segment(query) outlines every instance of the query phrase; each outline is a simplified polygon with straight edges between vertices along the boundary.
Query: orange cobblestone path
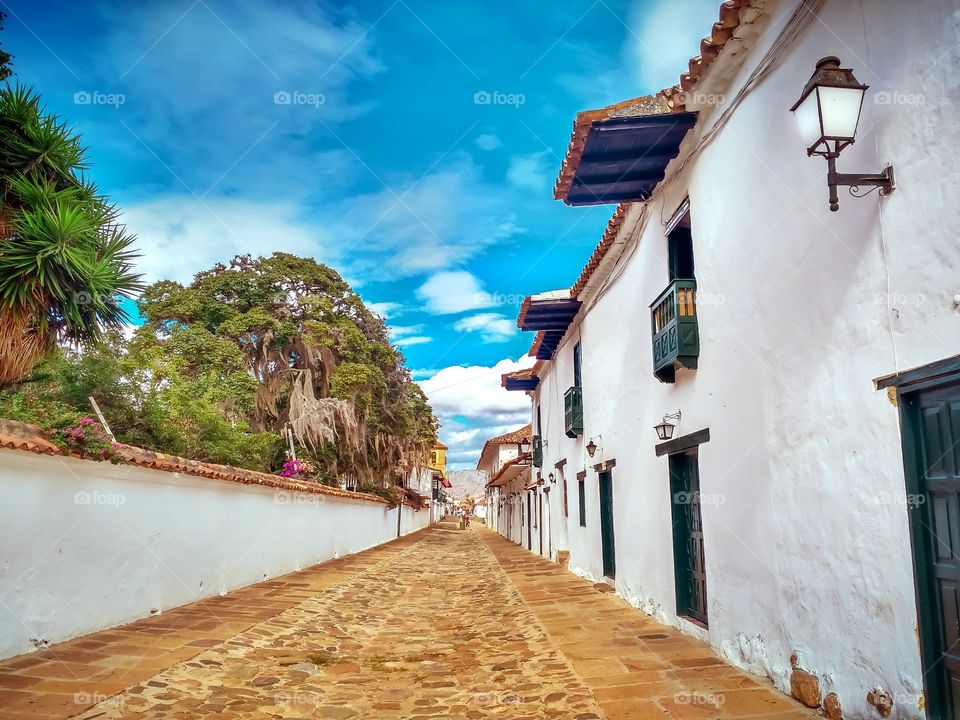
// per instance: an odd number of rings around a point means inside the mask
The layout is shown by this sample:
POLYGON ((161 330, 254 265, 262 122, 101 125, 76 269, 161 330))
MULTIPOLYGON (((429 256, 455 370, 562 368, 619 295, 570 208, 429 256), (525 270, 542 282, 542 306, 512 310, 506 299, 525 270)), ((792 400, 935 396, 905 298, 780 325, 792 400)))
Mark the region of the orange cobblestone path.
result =
POLYGON ((0 718, 80 718, 89 719, 384 718, 480 720, 484 718, 606 720, 658 718, 796 718, 816 716, 758 680, 724 664, 703 643, 656 623, 618 598, 484 529, 461 531, 431 529, 368 551, 125 626, 94 634, 0 663, 0 718))

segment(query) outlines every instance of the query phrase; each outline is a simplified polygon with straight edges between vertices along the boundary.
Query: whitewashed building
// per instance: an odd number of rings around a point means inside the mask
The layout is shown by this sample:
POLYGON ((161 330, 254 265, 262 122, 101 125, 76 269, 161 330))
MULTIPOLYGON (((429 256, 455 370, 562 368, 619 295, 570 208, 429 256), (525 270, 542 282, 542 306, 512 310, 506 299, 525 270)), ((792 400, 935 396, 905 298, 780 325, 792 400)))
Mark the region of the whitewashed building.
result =
POLYGON ((549 507, 545 511, 542 503, 531 497, 530 489, 538 487, 538 477, 531 474, 533 452, 531 424, 517 430, 488 439, 483 446, 477 468, 486 474, 485 523, 513 541, 540 552, 540 546, 549 547, 549 507), (543 535, 546 528, 546 541, 543 535))
POLYGON ((636 607, 709 643, 731 663, 771 678, 780 689, 848 718, 959 718, 960 710, 960 207, 960 8, 954 0, 789 3, 733 0, 721 4, 719 17, 675 88, 578 115, 554 195, 569 205, 612 203, 618 208, 571 290, 529 297, 521 309, 519 325, 535 333, 533 370, 504 376, 504 386, 532 396, 533 449, 527 475, 491 494, 492 527, 546 557, 568 557, 572 572, 612 586, 636 607), (547 549, 525 534, 535 518, 553 530, 547 549), (547 493, 545 521, 533 510, 547 493))
POLYGON ((473 516, 485 520, 487 515, 487 503, 485 495, 480 495, 473 498, 472 497, 473 503, 471 511, 473 516))

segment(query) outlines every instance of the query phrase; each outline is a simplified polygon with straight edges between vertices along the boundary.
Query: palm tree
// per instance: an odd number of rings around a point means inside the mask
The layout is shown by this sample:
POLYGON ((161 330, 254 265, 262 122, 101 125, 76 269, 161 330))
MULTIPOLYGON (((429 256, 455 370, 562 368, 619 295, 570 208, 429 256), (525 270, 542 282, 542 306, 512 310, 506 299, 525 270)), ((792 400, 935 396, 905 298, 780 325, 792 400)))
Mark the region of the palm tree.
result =
POLYGON ((88 166, 79 136, 53 115, 47 113, 32 89, 8 86, 0 90, 0 388, 27 379, 35 364, 61 340, 78 345, 97 342, 105 330, 121 325, 129 319, 119 300, 136 294, 143 288, 131 265, 135 255, 130 249, 134 239, 118 221, 118 211, 82 173, 88 166))

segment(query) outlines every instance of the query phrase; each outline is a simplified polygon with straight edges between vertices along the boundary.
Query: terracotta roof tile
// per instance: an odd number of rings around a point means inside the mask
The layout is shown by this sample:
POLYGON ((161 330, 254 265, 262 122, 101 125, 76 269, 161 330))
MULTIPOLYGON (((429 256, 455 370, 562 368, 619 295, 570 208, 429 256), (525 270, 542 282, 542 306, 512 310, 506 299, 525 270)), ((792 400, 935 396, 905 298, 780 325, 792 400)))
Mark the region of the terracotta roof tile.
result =
POLYGON ((501 374, 501 387, 506 387, 507 379, 524 379, 532 377, 534 374, 534 368, 531 367, 508 373, 501 374))
POLYGON ((561 200, 566 197, 573 182, 590 129, 593 122, 623 117, 647 116, 681 111, 683 108, 673 108, 665 97, 648 95, 628 100, 595 110, 584 111, 577 113, 567 151, 561 165, 560 173, 554 188, 554 199, 561 200))
POLYGON ((720 5, 717 22, 712 25, 710 34, 700 41, 700 54, 691 58, 688 64, 687 72, 681 74, 677 84, 660 92, 658 96, 665 98, 673 107, 684 106, 684 92, 691 91, 706 70, 716 58, 727 42, 733 35, 733 30, 741 23, 740 10, 747 5, 748 0, 727 0, 720 5))
MULTIPOLYGON (((386 500, 378 496, 352 492, 316 483, 296 480, 261 472, 193 460, 120 444, 118 452, 123 464, 134 465, 167 472, 175 472, 242 484, 259 485, 277 489, 358 499, 388 504, 386 500)), ((28 424, 0 419, 0 447, 51 455, 67 455, 59 447, 46 439, 40 429, 28 424)))
POLYGON ((612 216, 598 244, 591 255, 577 280, 570 290, 571 297, 577 298, 584 288, 596 269, 600 264, 614 242, 621 227, 629 205, 625 203, 618 206, 612 216))
POLYGON ((712 25, 710 34, 701 40, 699 48, 700 54, 691 58, 686 72, 682 73, 677 84, 654 95, 642 96, 610 105, 600 109, 584 111, 577 114, 574 121, 574 127, 554 190, 554 198, 560 200, 566 198, 574 179, 592 122, 627 117, 639 117, 685 111, 685 94, 692 90, 727 42, 733 35, 733 31, 740 23, 740 11, 750 0, 726 0, 720 4, 717 22, 712 25))
POLYGON ((530 439, 532 436, 532 425, 528 424, 523 427, 513 431, 488 439, 485 444, 503 444, 518 443, 524 439, 530 439))
POLYGON ((545 333, 544 331, 537 331, 534 337, 534 339, 528 352, 528 356, 532 357, 536 357, 539 350, 540 345, 544 339, 545 333))
POLYGON ((0 447, 5 448, 33 452, 38 454, 57 455, 63 454, 60 448, 45 438, 39 428, 21 423, 0 419, 0 447))
POLYGON ((484 444, 479 457, 477 467, 479 469, 483 460, 483 456, 491 445, 508 444, 518 444, 524 439, 532 440, 532 424, 528 424, 516 430, 488 439, 484 444))

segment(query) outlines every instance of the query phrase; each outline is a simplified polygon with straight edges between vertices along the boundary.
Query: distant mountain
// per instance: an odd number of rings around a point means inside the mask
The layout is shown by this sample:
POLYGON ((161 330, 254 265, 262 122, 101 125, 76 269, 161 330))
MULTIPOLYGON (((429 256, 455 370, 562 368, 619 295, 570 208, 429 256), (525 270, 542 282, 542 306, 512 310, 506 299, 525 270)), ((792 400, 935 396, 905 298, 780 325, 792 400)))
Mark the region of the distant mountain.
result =
POLYGON ((484 494, 486 480, 486 473, 478 470, 457 470, 448 472, 448 478, 452 485, 451 493, 454 498, 459 499, 471 496, 476 496, 484 494))

